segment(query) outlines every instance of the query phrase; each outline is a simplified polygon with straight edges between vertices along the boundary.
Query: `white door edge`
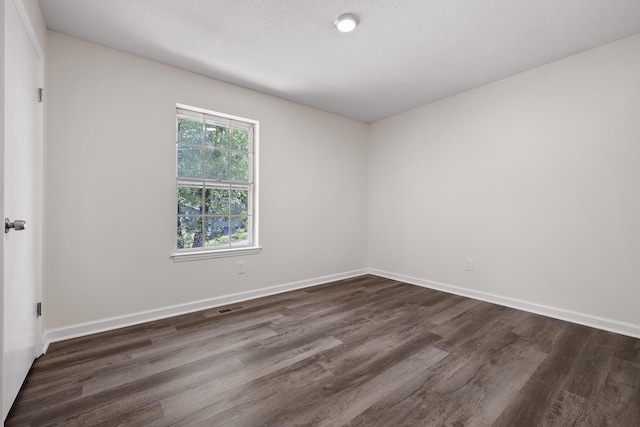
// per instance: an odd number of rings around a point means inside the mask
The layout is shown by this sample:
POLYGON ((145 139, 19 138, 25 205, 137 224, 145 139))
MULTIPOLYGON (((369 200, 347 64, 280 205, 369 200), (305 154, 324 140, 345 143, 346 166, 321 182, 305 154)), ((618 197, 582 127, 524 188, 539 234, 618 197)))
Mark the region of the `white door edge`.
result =
MULTIPOLYGON (((44 234, 43 232, 44 222, 44 110, 43 103, 39 103, 38 110, 38 127, 37 131, 38 137, 38 187, 39 189, 38 200, 39 205, 37 221, 37 261, 38 271, 36 272, 38 280, 36 286, 36 293, 38 297, 38 301, 42 301, 43 295, 44 267, 44 234)), ((44 41, 40 41, 23 0, 12 0, 29 40, 38 60, 38 69, 37 71, 38 87, 44 88, 44 64, 45 56, 43 47, 44 41)), ((37 319, 37 330, 34 359, 42 355, 44 346, 43 339, 43 318, 42 316, 37 319)))

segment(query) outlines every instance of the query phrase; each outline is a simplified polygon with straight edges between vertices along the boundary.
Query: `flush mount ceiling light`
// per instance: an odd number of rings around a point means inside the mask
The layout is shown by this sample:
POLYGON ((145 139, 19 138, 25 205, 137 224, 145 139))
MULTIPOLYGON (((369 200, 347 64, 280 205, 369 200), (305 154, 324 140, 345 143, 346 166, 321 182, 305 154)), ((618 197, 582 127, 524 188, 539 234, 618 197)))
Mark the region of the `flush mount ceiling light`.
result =
POLYGON ((334 23, 335 27, 341 32, 350 32, 355 29, 359 22, 359 18, 354 14, 350 13, 346 13, 337 17, 334 23))

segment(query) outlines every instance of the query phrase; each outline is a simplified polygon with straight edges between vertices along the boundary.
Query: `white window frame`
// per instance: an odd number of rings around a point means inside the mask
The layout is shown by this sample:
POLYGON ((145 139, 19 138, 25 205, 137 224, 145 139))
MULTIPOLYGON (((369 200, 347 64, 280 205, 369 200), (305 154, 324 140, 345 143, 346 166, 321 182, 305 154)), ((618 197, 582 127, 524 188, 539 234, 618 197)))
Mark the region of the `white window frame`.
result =
MULTIPOLYGON (((259 173, 259 121, 181 104, 176 104, 176 131, 174 135, 174 140, 176 157, 175 166, 175 175, 176 179, 174 193, 177 202, 177 193, 179 184, 196 183, 222 184, 234 186, 234 182, 203 179, 187 179, 178 177, 178 146, 177 139, 178 113, 182 114, 186 111, 198 115, 203 114, 228 121, 239 122, 251 129, 253 152, 250 151, 250 178, 249 183, 250 193, 249 214, 250 222, 249 226, 251 242, 250 246, 207 248, 208 247, 178 249, 177 244, 175 224, 175 215, 173 220, 174 251, 172 255, 174 262, 188 261, 224 257, 258 254, 262 249, 259 244, 259 187, 258 183, 259 173)), ((243 186, 247 184, 235 183, 243 186)))

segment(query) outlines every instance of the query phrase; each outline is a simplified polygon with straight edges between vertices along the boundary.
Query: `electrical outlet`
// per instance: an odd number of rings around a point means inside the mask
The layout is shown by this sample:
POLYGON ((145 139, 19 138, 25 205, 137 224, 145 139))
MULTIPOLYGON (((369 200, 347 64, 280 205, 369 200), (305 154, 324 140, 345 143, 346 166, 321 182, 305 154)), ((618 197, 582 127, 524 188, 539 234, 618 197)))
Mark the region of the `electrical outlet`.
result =
POLYGON ((474 260, 472 259, 466 259, 465 262, 465 270, 468 271, 473 271, 474 269, 474 260))
POLYGON ((237 274, 244 274, 245 272, 245 263, 243 262, 237 262, 237 274))

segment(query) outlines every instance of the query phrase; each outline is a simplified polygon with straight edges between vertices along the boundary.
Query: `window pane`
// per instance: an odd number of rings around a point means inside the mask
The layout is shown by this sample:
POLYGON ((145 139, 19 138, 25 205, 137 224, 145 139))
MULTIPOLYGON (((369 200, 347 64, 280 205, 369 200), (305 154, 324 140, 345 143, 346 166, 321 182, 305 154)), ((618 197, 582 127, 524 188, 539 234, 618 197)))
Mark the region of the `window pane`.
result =
POLYGON ((206 223, 206 234, 205 247, 213 247, 228 246, 229 242, 229 216, 215 216, 205 218, 206 223))
POLYGON ((202 139, 203 126, 202 122, 194 121, 182 118, 178 118, 178 142, 188 143, 195 144, 202 144, 203 137, 202 139))
POLYGON ((179 144, 178 147, 178 177, 187 178, 202 178, 202 151, 200 148, 187 146, 179 144))
POLYGON ((205 124, 206 140, 206 144, 212 146, 219 148, 229 148, 229 128, 212 124, 205 124))
POLYGON ((176 137, 177 169, 176 177, 177 191, 177 249, 196 252, 201 249, 217 249, 222 250, 254 244, 257 239, 253 234, 254 172, 254 125, 247 120, 234 119, 212 112, 176 106, 178 128, 176 137))
POLYGON ((179 216, 177 220, 177 249, 186 248, 198 248, 202 247, 202 220, 200 217, 186 216, 179 216))
POLYGON ((217 149, 205 149, 206 163, 206 169, 205 178, 207 179, 228 180, 228 152, 217 149))
POLYGON ((249 146, 248 142, 249 140, 249 136, 247 131, 236 129, 231 129, 231 135, 232 149, 236 150, 249 151, 249 146))
POLYGON ((202 187, 178 187, 178 214, 198 214, 202 213, 202 187))
POLYGON ((248 201, 249 193, 248 189, 240 188, 233 188, 231 194, 232 194, 231 201, 231 214, 235 214, 248 215, 248 201))
POLYGON ((238 181, 249 182, 249 153, 231 153, 231 181, 238 181))
POLYGON ((245 217, 231 217, 231 245, 249 245, 248 234, 248 217, 244 216, 245 217))
POLYGON ((206 213, 210 215, 229 215, 229 187, 214 187, 212 188, 206 188, 205 193, 206 213))

